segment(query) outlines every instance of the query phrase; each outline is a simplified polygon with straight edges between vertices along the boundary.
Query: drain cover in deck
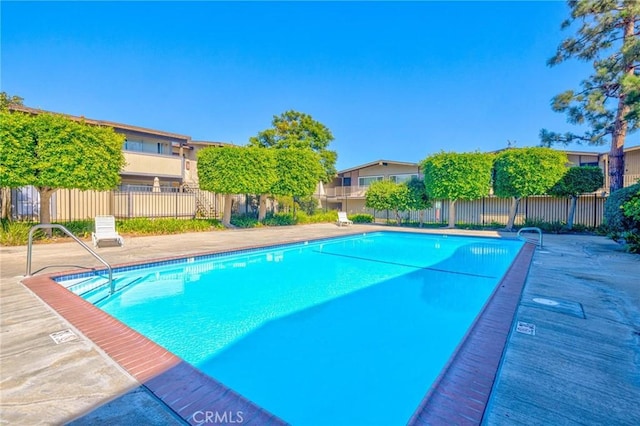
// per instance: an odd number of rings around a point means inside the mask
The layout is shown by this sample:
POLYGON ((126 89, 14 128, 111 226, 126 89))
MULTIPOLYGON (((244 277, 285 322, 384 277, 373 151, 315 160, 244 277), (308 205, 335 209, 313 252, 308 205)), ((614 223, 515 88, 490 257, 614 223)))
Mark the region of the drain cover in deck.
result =
POLYGON ((516 331, 519 333, 535 336, 536 328, 535 324, 519 321, 518 320, 516 327, 516 331))
POLYGON ((71 341, 77 340, 78 338, 77 336, 72 330, 68 329, 69 330, 65 330, 50 334, 50 337, 53 339, 56 344, 65 343, 71 341))

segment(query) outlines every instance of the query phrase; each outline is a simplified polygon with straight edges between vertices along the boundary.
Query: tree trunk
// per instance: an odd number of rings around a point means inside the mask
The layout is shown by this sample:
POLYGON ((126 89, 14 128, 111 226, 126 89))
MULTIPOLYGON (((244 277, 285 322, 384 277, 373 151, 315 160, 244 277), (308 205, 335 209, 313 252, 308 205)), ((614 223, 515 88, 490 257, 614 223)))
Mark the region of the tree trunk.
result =
POLYGON ((267 195, 262 193, 259 197, 259 209, 258 220, 261 221, 265 219, 266 218, 267 204, 267 195))
MULTIPOLYGON (((40 224, 50 224, 51 222, 50 205, 51 197, 56 190, 56 189, 48 187, 37 187, 40 197, 40 212, 39 216, 40 220, 40 224)), ((52 229, 48 228, 44 230, 45 234, 50 238, 52 235, 52 229)))
POLYGON ((396 218, 396 223, 399 227, 401 224, 401 219, 400 214, 398 209, 394 210, 394 211, 396 218))
POLYGON ((422 228, 424 223, 424 218, 426 210, 425 211, 424 209, 419 211, 419 227, 422 228))
POLYGON ((578 197, 576 196, 571 196, 571 203, 567 221, 567 229, 571 230, 573 227, 574 217, 577 204, 578 197))
POLYGON ((519 197, 514 197, 513 196, 511 205, 509 211, 509 215, 508 222, 506 228, 507 230, 512 231, 514 226, 515 218, 517 214, 521 198, 519 197))
POLYGON ((456 215, 455 206, 456 200, 449 200, 448 215, 448 228, 455 228, 456 219, 456 215))
MULTIPOLYGON (((624 144, 628 128, 628 123, 626 119, 627 114, 630 112, 630 108, 626 103, 627 94, 622 90, 619 96, 609 156, 609 183, 610 193, 622 188, 624 185, 624 144)), ((628 47, 633 43, 635 38, 634 31, 634 20, 635 16, 631 15, 624 20, 624 37, 623 48, 628 47)), ((629 59, 625 59, 623 66, 625 77, 633 77, 635 68, 633 61, 629 59)), ((627 56, 623 54, 623 59, 627 56)))
POLYGON ((231 227, 231 222, 230 224, 232 205, 233 195, 231 194, 225 194, 224 197, 224 205, 222 223, 225 227, 231 227))
POLYGON ((1 219, 6 219, 11 220, 11 188, 7 187, 2 187, 1 192, 1 216, 0 214, 1 219))

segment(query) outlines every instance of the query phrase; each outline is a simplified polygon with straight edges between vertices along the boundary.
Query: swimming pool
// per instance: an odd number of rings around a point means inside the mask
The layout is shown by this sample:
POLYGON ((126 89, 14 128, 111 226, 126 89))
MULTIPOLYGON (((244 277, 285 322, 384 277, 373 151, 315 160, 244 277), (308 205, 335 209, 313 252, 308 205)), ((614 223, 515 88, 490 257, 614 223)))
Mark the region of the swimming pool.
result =
POLYGON ((99 282, 82 276, 59 282, 91 299, 107 312, 285 420, 294 424, 391 424, 406 423, 522 246, 520 241, 391 233, 377 233, 333 240, 326 240, 206 258, 190 258, 174 263, 116 272, 117 286, 123 290, 103 300, 104 288, 90 289, 99 282))

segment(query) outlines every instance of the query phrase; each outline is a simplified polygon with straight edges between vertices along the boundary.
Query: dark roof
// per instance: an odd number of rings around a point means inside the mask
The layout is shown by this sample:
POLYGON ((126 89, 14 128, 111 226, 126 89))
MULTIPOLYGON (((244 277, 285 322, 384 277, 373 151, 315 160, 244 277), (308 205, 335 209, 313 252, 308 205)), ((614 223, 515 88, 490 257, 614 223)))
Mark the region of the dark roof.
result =
POLYGON ((153 135, 161 136, 176 139, 182 139, 190 142, 190 136, 173 133, 152 129, 120 123, 102 120, 91 119, 81 116, 75 116, 68 114, 57 113, 40 109, 32 108, 20 105, 9 105, 9 109, 13 111, 19 111, 31 114, 40 114, 44 113, 60 115, 73 120, 79 121, 83 121, 89 124, 100 126, 112 127, 112 128, 153 135))
POLYGON ((357 166, 342 170, 338 171, 338 173, 344 173, 359 169, 377 165, 390 164, 399 165, 403 165, 415 167, 419 167, 418 163, 409 162, 405 162, 390 160, 385 160, 381 159, 376 161, 357 166))

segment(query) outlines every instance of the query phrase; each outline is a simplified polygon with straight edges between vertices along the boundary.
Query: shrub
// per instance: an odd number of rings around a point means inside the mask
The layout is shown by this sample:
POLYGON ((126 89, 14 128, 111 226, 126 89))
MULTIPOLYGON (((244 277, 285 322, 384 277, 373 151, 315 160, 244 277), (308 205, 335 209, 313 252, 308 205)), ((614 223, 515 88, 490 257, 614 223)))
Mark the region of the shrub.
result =
MULTIPOLYGON (((354 214, 347 217, 355 223, 373 223, 374 219, 373 215, 369 214, 354 214)), ((337 219, 337 212, 336 214, 336 221, 337 219)))
POLYGON ((254 215, 236 215, 231 217, 231 224, 237 227, 242 228, 253 228, 262 226, 262 222, 261 224, 254 215))
MULTIPOLYGON (((199 232, 221 227, 219 221, 208 219, 197 219, 191 220, 187 219, 165 218, 133 218, 129 219, 117 220, 117 229, 119 233, 133 235, 165 235, 189 232, 199 232)), ((93 229, 93 221, 91 221, 91 229, 93 229)))
POLYGON ((295 225, 296 221, 292 214, 286 213, 276 213, 267 217, 261 222, 267 226, 280 226, 295 225))
POLYGON ((640 253, 640 232, 636 231, 626 231, 619 236, 624 239, 626 244, 626 248, 628 252, 635 253, 640 253))
POLYGON ((633 253, 640 253, 640 190, 635 195, 621 206, 621 208, 625 217, 629 222, 630 227, 622 233, 622 238, 624 238, 627 245, 627 250, 633 253))
POLYGON ((628 201, 621 206, 624 216, 636 222, 640 222, 640 191, 628 201))
MULTIPOLYGON (((296 199, 298 207, 305 213, 308 215, 315 215, 316 210, 318 205, 318 201, 311 196, 306 196, 308 197, 303 197, 296 199)), ((318 222, 313 222, 316 223, 318 222)))
POLYGON ((634 228, 633 223, 633 219, 625 216, 622 206, 640 192, 640 183, 624 188, 620 189, 610 194, 604 205, 604 223, 607 230, 615 240, 620 233, 634 228))
MULTIPOLYGON (((88 238, 94 230, 94 220, 76 220, 78 221, 62 222, 54 222, 63 226, 68 229, 71 233, 80 238, 88 238)), ((68 237, 65 233, 58 229, 53 229, 52 235, 56 237, 68 237)))
MULTIPOLYGON (((34 222, 14 222, 6 220, 2 220, 0 230, 0 245, 5 246, 10 246, 23 245, 27 244, 29 231, 32 226, 38 224, 34 222)), ((43 238, 44 233, 40 229, 34 233, 34 240, 43 238)))
POLYGON ((539 219, 527 219, 521 227, 535 227, 540 228, 540 230, 544 232, 557 234, 561 233, 566 230, 566 223, 559 221, 549 222, 543 221, 539 219))
POLYGON ((333 211, 322 212, 318 212, 312 215, 309 215, 303 211, 298 211, 297 216, 297 223, 300 224, 325 223, 331 223, 337 221, 337 212, 332 210, 333 211))

